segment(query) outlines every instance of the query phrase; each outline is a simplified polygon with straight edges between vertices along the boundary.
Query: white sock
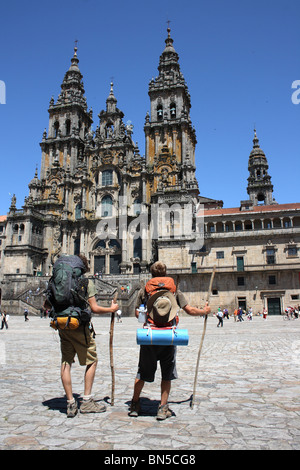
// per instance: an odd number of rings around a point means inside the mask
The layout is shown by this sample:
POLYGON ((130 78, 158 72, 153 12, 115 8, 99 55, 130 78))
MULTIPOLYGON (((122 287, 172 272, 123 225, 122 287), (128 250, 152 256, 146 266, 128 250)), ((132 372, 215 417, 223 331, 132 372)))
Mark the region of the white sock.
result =
POLYGON ((92 396, 93 395, 83 395, 83 399, 84 401, 88 401, 92 396))
POLYGON ((67 400, 68 403, 71 404, 75 403, 75 399, 74 396, 71 400, 67 400))

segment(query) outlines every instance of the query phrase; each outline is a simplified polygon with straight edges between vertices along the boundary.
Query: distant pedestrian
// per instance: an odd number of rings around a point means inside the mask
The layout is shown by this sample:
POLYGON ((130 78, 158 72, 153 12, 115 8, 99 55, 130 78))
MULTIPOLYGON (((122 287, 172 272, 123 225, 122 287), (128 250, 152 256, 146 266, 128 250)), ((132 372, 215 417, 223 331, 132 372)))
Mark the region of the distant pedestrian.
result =
POLYGON ((223 313, 224 318, 227 318, 229 321, 229 313, 227 308, 224 308, 223 313))
POLYGON ((29 321, 28 315, 29 315, 28 309, 26 307, 24 310, 24 318, 25 322, 28 321, 29 321))
POLYGON ((119 322, 122 323, 122 317, 121 319, 122 313, 121 309, 118 309, 116 312, 118 324, 119 322))
POLYGON ((240 321, 240 322, 244 321, 243 316, 243 311, 241 307, 238 309, 238 321, 240 321))
POLYGON ((267 320, 267 318, 268 312, 266 308, 264 308, 263 311, 263 319, 266 320, 267 320))
POLYGON ((217 317, 219 321, 219 322, 217 326, 218 328, 221 324, 221 327, 223 327, 223 313, 220 307, 218 308, 217 317))
POLYGON ((238 309, 235 309, 234 312, 234 321, 236 322, 238 318, 238 309))
POLYGON ((1 331, 4 327, 5 326, 7 330, 8 328, 8 316, 5 311, 1 312, 1 331))
POLYGON ((252 307, 250 307, 248 311, 247 319, 250 321, 252 321, 253 311, 252 307))

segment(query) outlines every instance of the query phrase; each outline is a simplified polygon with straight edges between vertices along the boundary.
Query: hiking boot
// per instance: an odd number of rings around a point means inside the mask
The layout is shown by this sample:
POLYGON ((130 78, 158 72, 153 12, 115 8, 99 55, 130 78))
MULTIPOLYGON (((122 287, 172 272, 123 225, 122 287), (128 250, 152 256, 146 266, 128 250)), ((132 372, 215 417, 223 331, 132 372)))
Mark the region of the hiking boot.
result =
POLYGON ((165 405, 161 405, 159 406, 156 419, 159 420, 164 420, 172 416, 172 412, 169 408, 167 404, 165 405))
POLYGON ((72 401, 74 402, 67 402, 67 416, 68 418, 72 418, 76 416, 78 412, 78 408, 76 400, 72 401))
POLYGON ((106 411, 106 407, 107 406, 96 403, 93 398, 89 398, 88 400, 83 400, 80 407, 80 412, 84 414, 87 413, 101 413, 106 411))
POLYGON ((130 408, 128 415, 133 417, 137 417, 139 415, 140 409, 140 400, 139 400, 136 402, 135 403, 132 399, 131 403, 130 408))

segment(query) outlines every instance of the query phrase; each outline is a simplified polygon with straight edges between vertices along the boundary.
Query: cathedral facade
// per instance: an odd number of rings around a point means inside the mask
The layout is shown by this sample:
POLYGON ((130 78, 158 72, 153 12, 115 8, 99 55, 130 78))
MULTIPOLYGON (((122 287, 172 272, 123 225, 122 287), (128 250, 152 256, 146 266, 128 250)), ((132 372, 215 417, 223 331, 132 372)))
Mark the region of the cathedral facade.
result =
MULTIPOLYGON (((3 274, 23 274, 50 273, 53 260, 62 253, 76 254, 84 253, 90 261, 91 272, 107 274, 142 273, 147 271, 150 263, 158 256, 160 239, 193 239, 199 192, 195 174, 195 157, 196 135, 190 117, 190 95, 179 65, 179 58, 173 46, 169 29, 165 48, 160 57, 158 77, 150 82, 149 89, 151 116, 147 113, 145 121, 146 155, 141 157, 137 144, 132 141, 132 126, 123 124, 124 114, 117 106, 112 83, 105 110, 100 111, 96 131, 92 132, 93 114, 87 107, 84 87, 76 47, 69 70, 65 74, 57 100, 51 99, 49 109, 49 127, 44 132, 41 144, 42 156, 40 178, 37 173, 29 185, 29 195, 26 199, 22 210, 18 210, 13 198, 7 219, 5 259, 3 274)), ((182 250, 182 242, 177 247, 182 250)))
POLYGON ((65 74, 57 100, 51 99, 49 106, 49 127, 44 131, 41 143, 41 171, 29 182, 29 194, 20 210, 13 196, 7 217, 2 220, 1 273, 4 297, 8 300, 24 293, 34 278, 48 279, 55 259, 62 254, 85 254, 90 264, 90 273, 99 277, 116 281, 148 275, 151 263, 158 259, 166 263, 170 274, 180 278, 180 285, 194 304, 201 304, 205 297, 211 271, 216 266, 215 286, 211 300, 213 307, 242 305, 244 309, 251 306, 259 310, 273 302, 279 313, 287 304, 296 303, 299 297, 300 204, 280 205, 273 199, 273 188, 268 170, 268 162, 255 133, 248 163, 249 176, 247 189, 249 200, 241 202, 240 207, 225 209, 222 201, 201 197, 195 174, 196 133, 190 118, 191 98, 179 64, 179 58, 168 28, 164 49, 159 59, 158 76, 149 83, 150 112, 145 119, 145 155, 141 156, 137 145, 132 138, 132 125, 123 123, 124 113, 118 108, 112 82, 106 102, 106 108, 99 112, 96 130, 92 131, 93 113, 88 107, 76 47, 69 68, 65 74))

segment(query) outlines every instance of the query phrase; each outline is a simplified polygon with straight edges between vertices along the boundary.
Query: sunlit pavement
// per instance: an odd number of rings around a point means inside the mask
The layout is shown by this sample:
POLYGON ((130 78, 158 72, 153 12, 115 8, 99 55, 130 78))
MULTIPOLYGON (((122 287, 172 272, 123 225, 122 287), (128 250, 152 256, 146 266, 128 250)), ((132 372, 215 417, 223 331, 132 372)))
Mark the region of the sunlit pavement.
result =
MULTIPOLYGON (((138 418, 128 417, 128 406, 131 400, 134 380, 137 368, 139 347, 136 343, 136 329, 140 326, 134 318, 123 318, 122 324, 115 321, 114 335, 115 399, 114 407, 110 405, 111 387, 111 373, 109 359, 109 317, 94 317, 99 362, 93 389, 94 398, 107 404, 107 413, 75 416, 72 420, 66 417, 66 402, 60 379, 60 347, 58 335, 49 326, 49 320, 31 316, 27 323, 23 317, 10 316, 9 329, 0 331, 1 406, 0 411, 0 449, 65 450, 77 449, 122 450, 169 450, 186 451, 206 449, 240 450, 245 449, 300 449, 300 320, 284 321, 282 317, 269 317, 266 321, 259 317, 239 323, 224 319, 224 328, 217 328, 217 318, 209 317, 200 363, 194 408, 189 407, 193 388, 196 360, 203 327, 203 318, 182 317, 179 326, 189 330, 189 346, 178 346, 177 359, 178 380, 173 382, 169 402, 174 416, 160 423, 155 419, 160 396, 160 373, 159 369, 154 383, 145 385, 141 399, 142 411, 138 418)), ((72 368, 73 392, 79 398, 83 391, 84 368, 76 361, 72 368)))

